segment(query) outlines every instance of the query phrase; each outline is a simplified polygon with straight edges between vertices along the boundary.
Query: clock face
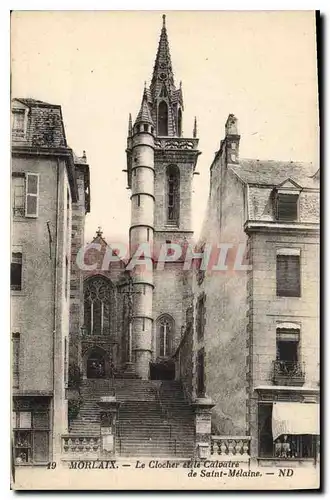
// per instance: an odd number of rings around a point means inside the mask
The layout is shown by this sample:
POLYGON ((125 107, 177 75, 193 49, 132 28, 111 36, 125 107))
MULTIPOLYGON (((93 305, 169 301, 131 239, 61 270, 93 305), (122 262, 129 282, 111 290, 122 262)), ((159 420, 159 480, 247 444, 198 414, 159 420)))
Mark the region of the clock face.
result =
POLYGON ((159 79, 163 81, 167 79, 167 75, 164 73, 160 73, 159 78, 161 78, 159 79))

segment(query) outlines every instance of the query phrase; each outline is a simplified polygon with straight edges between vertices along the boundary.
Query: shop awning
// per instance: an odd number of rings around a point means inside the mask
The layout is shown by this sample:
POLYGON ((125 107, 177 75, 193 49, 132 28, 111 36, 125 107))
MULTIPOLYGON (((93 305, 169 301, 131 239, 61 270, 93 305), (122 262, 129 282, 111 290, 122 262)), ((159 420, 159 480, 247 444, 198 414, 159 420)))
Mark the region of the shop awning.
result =
POLYGON ((301 435, 306 434, 315 435, 319 435, 319 404, 313 403, 283 402, 273 402, 272 421, 272 426, 273 440, 275 441, 280 435, 301 435))

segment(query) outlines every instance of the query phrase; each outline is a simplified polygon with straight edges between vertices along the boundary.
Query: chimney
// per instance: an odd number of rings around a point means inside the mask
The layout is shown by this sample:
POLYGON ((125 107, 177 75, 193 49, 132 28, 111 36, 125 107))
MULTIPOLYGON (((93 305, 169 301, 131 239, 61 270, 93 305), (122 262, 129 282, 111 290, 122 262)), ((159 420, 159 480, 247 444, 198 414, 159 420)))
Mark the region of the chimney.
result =
POLYGON ((239 148, 240 136, 238 132, 238 121, 234 114, 229 114, 225 126, 225 132, 226 154, 226 160, 227 164, 239 164, 239 148))

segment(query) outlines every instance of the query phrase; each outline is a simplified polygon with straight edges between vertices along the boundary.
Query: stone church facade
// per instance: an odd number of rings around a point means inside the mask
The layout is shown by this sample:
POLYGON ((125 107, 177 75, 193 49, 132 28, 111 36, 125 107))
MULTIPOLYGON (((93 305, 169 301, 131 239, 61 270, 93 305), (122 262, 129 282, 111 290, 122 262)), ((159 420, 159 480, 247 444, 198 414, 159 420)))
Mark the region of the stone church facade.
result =
POLYGON ((101 269, 104 256, 108 246, 99 230, 92 243, 95 248, 86 251, 88 266, 98 263, 94 271, 82 271, 77 264, 77 252, 83 245, 83 232, 85 209, 83 201, 79 202, 73 214, 73 243, 71 293, 71 362, 79 367, 83 377, 87 377, 87 366, 92 362, 104 364, 104 373, 109 376, 109 367, 112 363, 117 376, 136 376, 143 379, 156 378, 175 378, 175 367, 171 358, 179 344, 186 319, 186 311, 192 301, 191 290, 191 273, 183 271, 182 258, 175 262, 165 262, 163 270, 156 263, 162 245, 178 244, 185 249, 193 235, 191 224, 191 204, 192 182, 199 153, 195 126, 190 137, 182 137, 183 102, 182 89, 175 86, 164 17, 151 85, 143 91, 141 107, 133 124, 130 115, 127 142, 127 183, 131 193, 131 224, 129 230, 130 255, 133 256, 140 245, 147 245, 150 250, 150 265, 137 266, 131 271, 126 270, 129 261, 110 262, 108 269, 101 269), (104 300, 99 293, 104 293, 104 300))

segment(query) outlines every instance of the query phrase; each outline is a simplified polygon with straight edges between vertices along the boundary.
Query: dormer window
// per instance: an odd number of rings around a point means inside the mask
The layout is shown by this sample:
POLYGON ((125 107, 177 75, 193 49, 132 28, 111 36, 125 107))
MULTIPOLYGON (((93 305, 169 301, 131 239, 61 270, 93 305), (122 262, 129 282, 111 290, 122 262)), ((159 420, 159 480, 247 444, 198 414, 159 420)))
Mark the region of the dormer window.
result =
POLYGON ((292 221, 296 221, 298 217, 298 198, 299 198, 298 194, 278 194, 277 199, 277 219, 279 220, 292 221))
POLYGON ((297 221, 299 217, 299 195, 302 188, 290 179, 288 179, 276 188, 276 202, 275 211, 276 219, 280 221, 297 221))
POLYGON ((26 122, 26 114, 25 109, 18 108, 14 108, 12 111, 12 129, 13 137, 16 138, 24 138, 25 136, 26 122))

